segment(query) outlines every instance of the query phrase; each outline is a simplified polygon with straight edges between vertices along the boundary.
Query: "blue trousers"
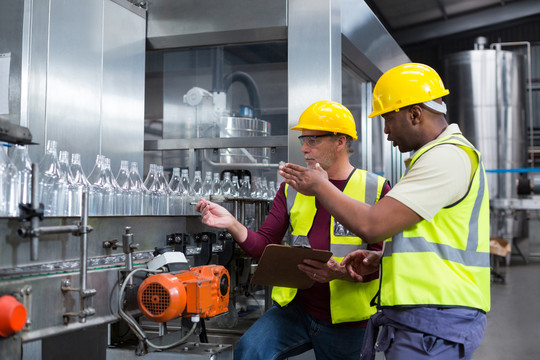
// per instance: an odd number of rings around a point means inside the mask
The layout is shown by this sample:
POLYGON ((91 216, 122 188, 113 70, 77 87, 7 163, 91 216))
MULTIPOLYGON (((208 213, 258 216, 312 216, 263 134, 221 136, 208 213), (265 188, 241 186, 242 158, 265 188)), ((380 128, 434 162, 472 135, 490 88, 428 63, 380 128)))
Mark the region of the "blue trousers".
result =
POLYGON ((474 351, 480 344, 483 338, 486 326, 486 315, 481 311, 476 309, 462 308, 447 308, 420 307, 411 309, 385 308, 378 312, 370 318, 366 333, 364 346, 361 356, 361 360, 375 360, 375 351, 384 352, 387 360, 431 359, 444 360, 470 360, 474 351))
POLYGON ((359 359, 364 337, 365 329, 361 328, 338 326, 315 319, 307 313, 298 305, 293 302, 283 308, 275 304, 249 328, 239 341, 235 349, 234 360, 276 360, 298 355, 313 348, 317 360, 334 359, 338 360, 359 359))
POLYGON ((465 357, 463 346, 431 335, 404 329, 395 328, 391 326, 383 326, 380 334, 379 341, 375 349, 379 351, 384 351, 386 360, 409 360, 413 359, 417 360, 426 359, 449 360, 467 360, 471 357, 465 357))

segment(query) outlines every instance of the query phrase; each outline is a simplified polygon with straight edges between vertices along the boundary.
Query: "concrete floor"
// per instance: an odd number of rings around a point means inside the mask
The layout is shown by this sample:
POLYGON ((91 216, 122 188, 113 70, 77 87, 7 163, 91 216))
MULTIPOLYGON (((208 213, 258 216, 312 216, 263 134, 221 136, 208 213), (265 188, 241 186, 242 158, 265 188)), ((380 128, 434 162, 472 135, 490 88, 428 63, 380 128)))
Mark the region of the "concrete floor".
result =
POLYGON ((473 360, 524 359, 540 359, 540 257, 530 258, 526 265, 521 258, 512 257, 512 264, 508 267, 500 267, 500 273, 505 275, 505 284, 492 283, 492 307, 487 317, 487 328, 484 340, 473 356, 473 360))
MULTIPOLYGON (((493 282, 491 288, 492 300, 491 309, 487 317, 487 328, 483 342, 474 354, 472 360, 526 360, 540 359, 540 257, 530 258, 526 265, 521 257, 513 256, 510 266, 499 266, 499 273, 505 277, 505 283, 493 282)), ((308 360, 315 359, 311 351, 296 357, 290 358, 290 360, 308 360)), ((378 352, 375 360, 384 360, 384 355, 378 352)))

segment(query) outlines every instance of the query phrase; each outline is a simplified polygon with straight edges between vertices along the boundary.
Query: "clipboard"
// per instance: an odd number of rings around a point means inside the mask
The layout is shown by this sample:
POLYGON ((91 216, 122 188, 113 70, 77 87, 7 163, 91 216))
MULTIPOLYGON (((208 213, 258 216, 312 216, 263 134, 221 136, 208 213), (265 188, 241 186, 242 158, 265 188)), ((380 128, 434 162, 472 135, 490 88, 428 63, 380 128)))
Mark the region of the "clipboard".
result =
POLYGON ((310 288, 315 281, 306 274, 298 269, 297 265, 303 262, 304 259, 311 259, 326 262, 331 258, 332 252, 326 250, 322 250, 300 247, 295 247, 273 244, 269 244, 265 249, 260 259, 256 270, 251 279, 251 284, 270 286, 277 286, 302 289, 310 288))

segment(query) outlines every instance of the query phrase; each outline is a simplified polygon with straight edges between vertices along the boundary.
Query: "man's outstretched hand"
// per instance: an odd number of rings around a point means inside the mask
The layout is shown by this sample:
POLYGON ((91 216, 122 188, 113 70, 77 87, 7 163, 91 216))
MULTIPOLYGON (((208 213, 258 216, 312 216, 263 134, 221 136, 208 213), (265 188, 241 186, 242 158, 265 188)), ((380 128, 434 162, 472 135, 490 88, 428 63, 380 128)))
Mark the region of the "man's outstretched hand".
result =
POLYGON ((357 250, 351 253, 350 253, 342 260, 341 264, 346 266, 348 272, 351 277, 352 278, 357 281, 364 281, 364 276, 371 274, 378 271, 380 263, 382 256, 382 252, 378 251, 362 250, 357 250))

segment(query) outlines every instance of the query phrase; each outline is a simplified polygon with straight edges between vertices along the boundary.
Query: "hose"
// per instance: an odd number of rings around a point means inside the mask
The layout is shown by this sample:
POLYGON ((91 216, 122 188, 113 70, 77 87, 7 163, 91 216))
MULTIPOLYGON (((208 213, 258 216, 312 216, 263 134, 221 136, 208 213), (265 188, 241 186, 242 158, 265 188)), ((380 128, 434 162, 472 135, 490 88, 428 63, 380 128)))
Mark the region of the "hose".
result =
POLYGON ((146 336, 143 330, 134 318, 123 310, 123 298, 126 287, 136 272, 159 273, 163 271, 159 270, 151 270, 143 268, 138 268, 130 272, 126 277, 120 289, 118 299, 118 311, 119 315, 128 325, 138 338, 150 347, 160 350, 165 350, 179 345, 187 341, 187 340, 194 332, 199 321, 199 316, 192 316, 193 325, 186 335, 180 339, 170 344, 164 345, 158 345, 151 342, 146 336))

